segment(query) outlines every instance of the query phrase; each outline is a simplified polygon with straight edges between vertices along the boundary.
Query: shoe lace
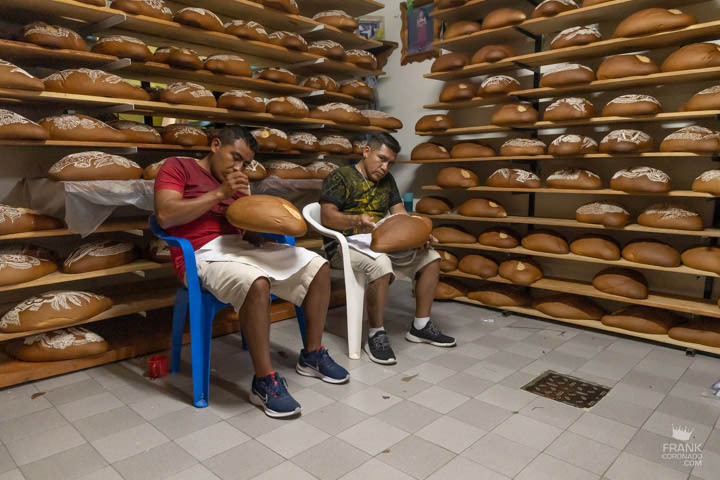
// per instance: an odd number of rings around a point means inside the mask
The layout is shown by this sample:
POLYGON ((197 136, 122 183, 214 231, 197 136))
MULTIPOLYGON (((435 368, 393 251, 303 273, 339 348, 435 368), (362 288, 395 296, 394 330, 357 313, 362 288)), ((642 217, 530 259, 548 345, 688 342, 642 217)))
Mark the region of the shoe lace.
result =
POLYGON ((429 322, 427 326, 428 331, 432 336, 437 337, 441 335, 441 332, 433 323, 429 322))
POLYGON ((286 383, 285 379, 278 376, 277 373, 272 373, 270 378, 270 382, 267 386, 266 391, 275 398, 283 396, 286 391, 286 383))
POLYGON ((390 348, 390 344, 388 336, 384 334, 381 334, 376 336, 372 339, 375 347, 381 350, 389 350, 390 348))

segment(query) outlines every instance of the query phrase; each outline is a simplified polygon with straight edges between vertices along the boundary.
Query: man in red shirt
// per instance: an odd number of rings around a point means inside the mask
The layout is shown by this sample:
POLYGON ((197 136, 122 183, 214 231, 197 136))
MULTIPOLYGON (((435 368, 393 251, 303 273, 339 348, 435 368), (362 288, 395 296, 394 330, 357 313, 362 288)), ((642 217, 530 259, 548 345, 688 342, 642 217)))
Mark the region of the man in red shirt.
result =
MULTIPOLYGON (((344 383, 350 378, 347 370, 335 363, 321 343, 329 303, 330 289, 329 265, 325 259, 305 249, 270 243, 264 244, 259 232, 245 232, 232 226, 224 217, 225 210, 236 199, 250 194, 248 179, 242 170, 244 165, 254 159, 257 143, 248 130, 242 127, 227 127, 210 133, 210 153, 200 160, 184 157, 167 158, 155 181, 155 211, 159 225, 171 235, 188 239, 194 248, 201 286, 223 302, 232 304, 238 313, 242 330, 248 345, 255 372, 251 387, 250 402, 263 406, 266 414, 272 417, 284 417, 300 413, 301 407, 287 391, 287 383, 272 368, 269 350, 269 295, 273 294, 303 307, 307 324, 305 347, 300 353, 296 369, 299 374, 317 377, 329 383, 344 383)), ((179 277, 184 280, 184 260, 180 249, 171 247, 171 254, 179 277)))

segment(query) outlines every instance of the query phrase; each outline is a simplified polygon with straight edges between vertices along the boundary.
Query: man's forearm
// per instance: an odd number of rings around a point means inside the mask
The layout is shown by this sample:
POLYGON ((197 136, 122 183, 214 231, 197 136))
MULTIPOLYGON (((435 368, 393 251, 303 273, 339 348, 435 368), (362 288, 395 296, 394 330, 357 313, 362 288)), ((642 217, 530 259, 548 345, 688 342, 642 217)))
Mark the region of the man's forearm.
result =
POLYGON ((222 192, 218 190, 213 190, 195 198, 189 199, 176 199, 168 200, 156 206, 156 210, 159 223, 163 228, 167 228, 190 223, 205 214, 224 199, 222 192))
POLYGON ((341 212, 324 212, 322 214, 322 224, 331 229, 341 231, 356 228, 360 225, 360 215, 355 215, 345 214, 341 212))

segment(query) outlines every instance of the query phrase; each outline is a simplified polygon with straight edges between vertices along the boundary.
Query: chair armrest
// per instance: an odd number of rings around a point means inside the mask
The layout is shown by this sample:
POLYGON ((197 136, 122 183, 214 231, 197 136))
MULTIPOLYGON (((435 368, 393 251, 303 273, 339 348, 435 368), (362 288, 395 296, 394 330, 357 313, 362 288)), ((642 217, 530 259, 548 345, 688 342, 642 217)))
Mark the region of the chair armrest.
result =
POLYGON ((184 238, 169 236, 158 224, 154 214, 149 218, 149 223, 152 233, 164 241, 170 246, 180 248, 182 252, 185 265, 186 281, 189 290, 200 292, 200 288, 197 271, 197 267, 195 257, 195 252, 190 241, 184 238))

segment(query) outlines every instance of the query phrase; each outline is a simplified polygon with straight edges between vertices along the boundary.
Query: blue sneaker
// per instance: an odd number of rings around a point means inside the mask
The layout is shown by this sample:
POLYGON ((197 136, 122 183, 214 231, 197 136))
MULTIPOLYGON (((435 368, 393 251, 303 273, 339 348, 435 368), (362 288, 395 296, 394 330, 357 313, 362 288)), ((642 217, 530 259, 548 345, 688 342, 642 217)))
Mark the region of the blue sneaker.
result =
POLYGON ((286 381, 275 372, 261 378, 253 377, 251 388, 250 402, 255 405, 263 407, 266 415, 273 418, 281 418, 300 414, 301 410, 300 404, 288 393, 286 381))
POLYGON ((322 346, 318 349, 309 353, 302 349, 296 366, 296 370, 300 375, 319 378, 326 383, 339 384, 348 381, 349 377, 348 371, 343 367, 338 364, 330 357, 328 351, 322 346))

